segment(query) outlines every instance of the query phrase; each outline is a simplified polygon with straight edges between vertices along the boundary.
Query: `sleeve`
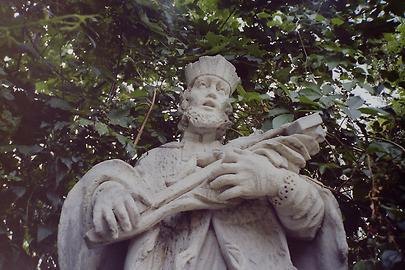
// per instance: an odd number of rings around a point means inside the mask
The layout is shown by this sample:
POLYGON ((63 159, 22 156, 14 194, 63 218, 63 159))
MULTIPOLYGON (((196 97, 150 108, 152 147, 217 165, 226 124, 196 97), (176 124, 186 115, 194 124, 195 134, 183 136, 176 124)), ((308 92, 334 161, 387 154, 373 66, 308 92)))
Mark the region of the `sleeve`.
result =
POLYGON ((284 226, 289 236, 297 238, 310 240, 314 238, 322 223, 325 211, 324 203, 317 189, 314 184, 309 182, 305 177, 289 171, 286 171, 286 175, 283 180, 279 191, 276 197, 270 198, 280 220, 284 226))
POLYGON ((265 157, 276 167, 284 171, 282 182, 277 196, 271 199, 274 207, 289 236, 304 239, 313 239, 322 223, 324 212, 324 204, 317 189, 311 181, 307 181, 304 176, 299 175, 299 169, 305 167, 307 161, 314 155, 319 152, 319 144, 313 137, 302 134, 296 134, 287 136, 281 136, 263 141, 255 145, 251 150, 255 153, 265 157))
POLYGON ((61 270, 79 269, 98 269, 103 270, 122 269, 125 258, 126 241, 114 244, 90 249, 87 245, 84 239, 85 233, 92 228, 92 195, 97 188, 112 179, 118 180, 115 175, 120 175, 126 179, 130 179, 134 173, 131 166, 120 160, 109 160, 98 164, 86 173, 73 188, 69 193, 63 205, 58 228, 58 256, 59 266, 61 270))

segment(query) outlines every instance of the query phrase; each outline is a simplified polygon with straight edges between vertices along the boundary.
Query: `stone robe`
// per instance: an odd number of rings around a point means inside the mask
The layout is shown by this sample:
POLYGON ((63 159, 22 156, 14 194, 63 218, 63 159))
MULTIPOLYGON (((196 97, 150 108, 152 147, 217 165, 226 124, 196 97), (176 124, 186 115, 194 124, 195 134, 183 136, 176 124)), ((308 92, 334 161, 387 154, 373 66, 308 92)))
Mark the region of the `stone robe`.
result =
MULTIPOLYGON (((64 204, 58 237, 60 266, 62 270, 69 269, 123 269, 127 270, 138 269, 210 269, 218 270, 233 269, 269 269, 282 270, 286 269, 313 270, 332 269, 336 270, 347 269, 347 246, 342 221, 337 203, 330 191, 310 182, 314 187, 324 205, 324 213, 320 223, 305 227, 298 224, 298 228, 286 228, 283 224, 283 217, 279 216, 268 199, 244 200, 235 206, 214 210, 198 210, 180 213, 167 218, 149 230, 128 241, 88 250, 83 240, 83 234, 92 227, 92 207, 94 192, 103 181, 116 181, 129 190, 136 188, 133 181, 134 177, 153 194, 165 189, 184 176, 185 171, 189 173, 197 169, 195 157, 185 156, 182 143, 171 143, 152 150, 142 157, 136 167, 136 172, 132 180, 117 177, 120 173, 114 171, 114 163, 124 166, 122 161, 113 160, 94 166, 93 171, 103 170, 101 179, 91 178, 92 170, 83 177, 70 193, 64 204)), ((311 222, 303 217, 303 223, 310 224, 311 222)))

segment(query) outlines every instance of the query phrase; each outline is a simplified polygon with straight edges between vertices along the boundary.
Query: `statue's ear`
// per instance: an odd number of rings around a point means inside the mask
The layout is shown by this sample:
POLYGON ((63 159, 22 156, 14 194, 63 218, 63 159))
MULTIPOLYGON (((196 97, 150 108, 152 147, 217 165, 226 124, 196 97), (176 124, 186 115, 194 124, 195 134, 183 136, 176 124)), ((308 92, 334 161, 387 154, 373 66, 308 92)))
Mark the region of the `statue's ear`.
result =
POLYGON ((230 101, 230 99, 228 99, 224 105, 225 106, 224 109, 225 113, 229 116, 232 116, 233 109, 232 105, 230 101))
POLYGON ((180 104, 180 108, 183 112, 184 111, 189 107, 189 103, 188 101, 184 99, 184 101, 183 99, 180 104))
POLYGON ((190 94, 189 94, 190 92, 190 88, 187 88, 183 93, 181 98, 180 105, 180 109, 184 111, 185 110, 189 107, 190 103, 189 100, 190 94))

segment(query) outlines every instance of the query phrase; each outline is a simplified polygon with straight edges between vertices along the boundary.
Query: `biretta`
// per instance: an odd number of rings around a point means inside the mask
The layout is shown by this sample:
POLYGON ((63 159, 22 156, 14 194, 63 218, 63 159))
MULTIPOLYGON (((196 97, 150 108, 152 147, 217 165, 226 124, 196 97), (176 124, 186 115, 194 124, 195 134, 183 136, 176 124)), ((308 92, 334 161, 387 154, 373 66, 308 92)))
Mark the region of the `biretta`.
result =
POLYGON ((188 64, 185 68, 185 75, 186 79, 187 87, 192 87, 196 79, 200 76, 205 75, 209 75, 216 76, 222 79, 228 83, 230 87, 232 93, 236 88, 240 81, 240 79, 236 72, 236 68, 228 61, 224 57, 220 55, 214 56, 204 56, 200 57, 198 61, 188 64))

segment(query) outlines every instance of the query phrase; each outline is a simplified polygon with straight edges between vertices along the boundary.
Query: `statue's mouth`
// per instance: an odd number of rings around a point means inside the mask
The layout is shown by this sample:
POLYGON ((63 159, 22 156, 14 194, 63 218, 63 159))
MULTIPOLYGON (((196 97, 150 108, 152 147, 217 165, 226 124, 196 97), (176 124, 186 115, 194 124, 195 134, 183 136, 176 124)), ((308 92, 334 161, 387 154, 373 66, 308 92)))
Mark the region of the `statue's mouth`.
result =
POLYGON ((203 107, 212 108, 216 108, 216 104, 215 102, 211 100, 209 100, 205 101, 202 105, 203 107))

